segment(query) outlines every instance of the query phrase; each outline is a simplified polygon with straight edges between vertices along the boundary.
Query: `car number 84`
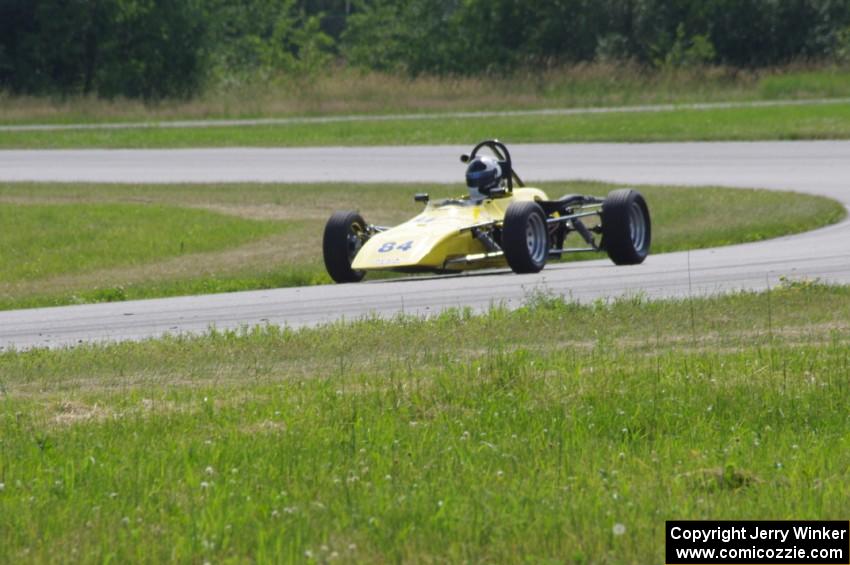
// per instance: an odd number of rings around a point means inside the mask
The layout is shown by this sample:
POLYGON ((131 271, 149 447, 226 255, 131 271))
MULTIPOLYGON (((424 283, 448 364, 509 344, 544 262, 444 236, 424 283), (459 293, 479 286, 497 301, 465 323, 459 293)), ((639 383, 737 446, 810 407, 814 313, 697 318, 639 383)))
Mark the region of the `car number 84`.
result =
POLYGON ((387 242, 382 245, 378 250, 378 252, 383 253, 394 251, 400 251, 405 252, 411 249, 413 245, 413 240, 398 244, 395 242, 387 242))

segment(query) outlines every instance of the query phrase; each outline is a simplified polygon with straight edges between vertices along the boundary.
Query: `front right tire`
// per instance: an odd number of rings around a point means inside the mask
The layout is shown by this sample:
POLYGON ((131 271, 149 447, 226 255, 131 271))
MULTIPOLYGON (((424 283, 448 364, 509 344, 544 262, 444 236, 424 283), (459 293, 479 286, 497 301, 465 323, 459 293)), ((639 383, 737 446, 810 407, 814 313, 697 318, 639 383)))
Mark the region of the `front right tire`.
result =
POLYGON ((649 253, 651 241, 651 222, 648 207, 644 198, 640 193, 632 189, 620 189, 610 192, 603 202, 601 214, 602 232, 602 245, 607 252, 611 260, 617 265, 633 265, 642 263, 649 253))
POLYGON ((367 225, 363 219, 357 212, 349 211, 341 211, 333 214, 329 219, 325 227, 323 238, 323 256, 327 272, 336 283, 360 282, 364 277, 366 272, 359 270, 353 270, 351 266, 355 256, 367 238, 367 225))

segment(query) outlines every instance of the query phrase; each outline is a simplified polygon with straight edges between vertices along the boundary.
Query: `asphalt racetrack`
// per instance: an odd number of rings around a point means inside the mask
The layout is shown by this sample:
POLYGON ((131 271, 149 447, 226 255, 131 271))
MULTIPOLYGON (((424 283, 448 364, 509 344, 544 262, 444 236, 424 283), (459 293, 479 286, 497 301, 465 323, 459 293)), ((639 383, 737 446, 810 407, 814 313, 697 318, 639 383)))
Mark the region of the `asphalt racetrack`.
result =
MULTIPOLYGON (((0 348, 56 347, 84 342, 144 339, 170 333, 192 333, 269 323, 297 327, 369 315, 432 314, 448 308, 468 306, 480 312, 493 304, 519 305, 536 291, 545 291, 584 301, 642 293, 655 298, 698 296, 743 289, 760 290, 779 284, 780 277, 850 284, 850 220, 839 224, 799 235, 750 244, 690 252, 651 255, 642 266, 617 267, 606 259, 576 264, 549 264, 540 274, 516 276, 508 270, 455 276, 419 277, 344 285, 321 286, 53 308, 0 312, 0 348)), ((0 151, 0 181, 163 182, 308 182, 331 181, 364 182, 462 182, 463 168, 457 158, 467 147, 409 147, 260 149, 0 151)), ((685 143, 667 144, 548 144, 511 146, 516 168, 525 181, 589 179, 628 183, 719 185, 789 190, 829 196, 850 207, 850 141, 814 141, 808 142, 685 143)), ((327 202, 328 215, 335 209, 334 202, 327 202)))

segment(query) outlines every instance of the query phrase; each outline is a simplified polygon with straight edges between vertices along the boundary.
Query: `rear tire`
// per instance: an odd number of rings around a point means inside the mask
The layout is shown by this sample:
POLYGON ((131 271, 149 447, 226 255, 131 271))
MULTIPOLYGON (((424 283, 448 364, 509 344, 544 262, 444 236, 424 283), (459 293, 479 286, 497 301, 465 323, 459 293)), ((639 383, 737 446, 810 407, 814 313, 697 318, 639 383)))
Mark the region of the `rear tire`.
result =
POLYGON ((329 219, 325 227, 323 239, 323 256, 327 272, 336 283, 360 282, 365 275, 365 271, 353 270, 351 266, 354 258, 365 240, 367 226, 363 218, 357 213, 352 211, 334 212, 329 219))
POLYGON ((602 245, 607 252, 610 259, 617 265, 632 265, 642 263, 649 253, 651 241, 651 222, 648 207, 644 198, 640 193, 632 189, 619 189, 611 192, 603 202, 601 216, 603 240, 602 245))
POLYGON ((545 265, 550 249, 549 232, 545 213, 537 202, 523 201, 511 203, 506 212, 502 232, 502 247, 507 261, 512 270, 517 273, 538 273, 545 265))

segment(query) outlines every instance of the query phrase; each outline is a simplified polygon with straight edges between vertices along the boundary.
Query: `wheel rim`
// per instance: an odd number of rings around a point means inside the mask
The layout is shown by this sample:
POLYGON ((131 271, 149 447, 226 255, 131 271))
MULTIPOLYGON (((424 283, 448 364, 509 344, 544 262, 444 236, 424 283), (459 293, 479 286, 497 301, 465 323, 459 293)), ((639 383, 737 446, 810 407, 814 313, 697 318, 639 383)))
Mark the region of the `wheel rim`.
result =
POLYGON ((535 264, 539 264, 543 262, 548 251, 547 247, 546 226, 542 216, 536 213, 529 216, 526 228, 526 236, 528 249, 530 258, 535 264))
POLYGON ((347 235, 347 249, 349 264, 353 263, 354 258, 359 251, 363 244, 363 239, 362 235, 363 231, 363 226, 356 224, 352 224, 347 235))
POLYGON ((643 251, 646 243, 646 222, 643 210, 639 203, 635 202, 631 206, 629 212, 629 222, 630 238, 636 251, 643 251))

